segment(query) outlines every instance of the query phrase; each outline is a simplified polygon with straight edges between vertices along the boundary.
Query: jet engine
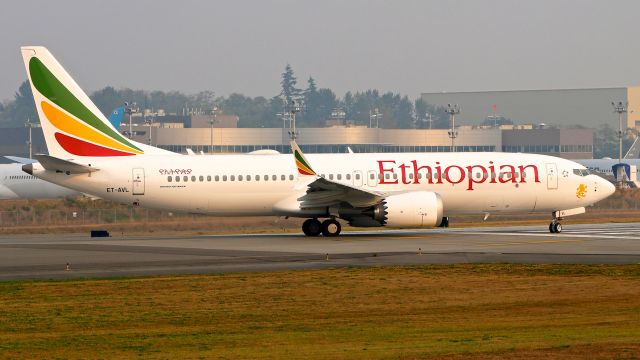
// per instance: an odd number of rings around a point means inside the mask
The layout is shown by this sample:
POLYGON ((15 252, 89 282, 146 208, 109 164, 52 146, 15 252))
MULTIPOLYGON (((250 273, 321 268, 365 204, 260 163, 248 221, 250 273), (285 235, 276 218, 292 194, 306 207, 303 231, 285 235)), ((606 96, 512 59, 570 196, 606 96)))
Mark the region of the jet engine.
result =
POLYGON ((443 216, 443 205, 441 197, 436 192, 422 191, 410 192, 389 196, 365 213, 371 217, 380 224, 384 226, 408 228, 423 228, 436 227, 441 223, 443 216))

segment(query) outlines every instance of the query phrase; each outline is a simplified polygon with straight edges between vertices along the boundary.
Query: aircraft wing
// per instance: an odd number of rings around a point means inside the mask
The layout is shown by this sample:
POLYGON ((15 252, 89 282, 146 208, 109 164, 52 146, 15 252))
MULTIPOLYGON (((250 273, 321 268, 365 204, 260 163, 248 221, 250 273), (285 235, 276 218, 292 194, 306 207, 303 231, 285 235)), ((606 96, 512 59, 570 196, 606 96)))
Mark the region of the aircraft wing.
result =
POLYGON ((79 174, 84 173, 89 173, 94 172, 99 170, 99 169, 92 167, 65 160, 48 155, 38 154, 33 156, 46 170, 67 173, 79 174))
POLYGON ((306 194, 299 198, 301 208, 306 208, 329 207, 343 203, 347 203, 354 207, 365 207, 372 206, 380 202, 386 195, 382 193, 374 192, 344 184, 335 182, 318 176, 316 179, 307 184, 307 189, 306 194))
POLYGON ((303 180, 308 179, 306 194, 297 199, 300 203, 300 207, 304 209, 308 208, 327 207, 347 203, 354 207, 365 207, 374 205, 378 203, 384 198, 386 194, 367 190, 340 183, 321 177, 313 170, 308 161, 295 141, 291 141, 291 146, 299 176, 303 180))

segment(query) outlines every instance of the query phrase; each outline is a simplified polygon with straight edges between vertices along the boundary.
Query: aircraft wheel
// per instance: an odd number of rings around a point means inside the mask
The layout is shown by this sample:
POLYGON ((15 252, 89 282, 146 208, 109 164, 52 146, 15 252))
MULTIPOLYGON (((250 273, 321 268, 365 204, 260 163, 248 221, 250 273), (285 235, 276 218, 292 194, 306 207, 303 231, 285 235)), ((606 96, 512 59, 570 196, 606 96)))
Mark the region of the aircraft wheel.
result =
POLYGON ((307 236, 319 236, 322 231, 322 225, 319 220, 315 219, 308 219, 303 222, 302 229, 303 233, 307 236))
POLYGON ((340 234, 341 230, 341 226, 339 222, 334 219, 328 219, 322 222, 322 232, 323 236, 332 237, 337 236, 340 234))
POLYGON ((561 223, 555 223, 553 226, 554 233, 561 233, 562 231, 562 227, 561 223))
POLYGON ((549 226, 549 231, 550 233, 554 233, 555 232, 554 229, 554 223, 550 223, 549 226))

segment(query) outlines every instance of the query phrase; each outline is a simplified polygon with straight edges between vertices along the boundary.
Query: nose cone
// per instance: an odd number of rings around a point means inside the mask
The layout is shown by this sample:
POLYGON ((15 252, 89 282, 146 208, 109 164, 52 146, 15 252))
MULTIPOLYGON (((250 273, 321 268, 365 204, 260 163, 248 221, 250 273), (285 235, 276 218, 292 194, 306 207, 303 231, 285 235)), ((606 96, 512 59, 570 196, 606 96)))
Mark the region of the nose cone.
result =
POLYGON ((600 190, 600 194, 602 197, 602 199, 606 198, 610 196, 614 193, 616 189, 614 184, 613 184, 609 181, 600 177, 598 177, 598 183, 600 190))

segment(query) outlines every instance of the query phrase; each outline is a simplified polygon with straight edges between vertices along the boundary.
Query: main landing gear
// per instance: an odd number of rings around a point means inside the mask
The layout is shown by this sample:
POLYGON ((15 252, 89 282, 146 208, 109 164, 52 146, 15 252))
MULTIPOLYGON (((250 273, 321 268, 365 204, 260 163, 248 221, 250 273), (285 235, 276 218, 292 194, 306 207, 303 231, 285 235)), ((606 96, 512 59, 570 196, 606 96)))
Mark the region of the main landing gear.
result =
POLYGON ((321 234, 324 236, 329 237, 338 236, 341 231, 341 226, 339 222, 333 218, 325 220, 321 223, 319 220, 314 218, 305 220, 302 226, 303 233, 307 236, 318 236, 321 234))

